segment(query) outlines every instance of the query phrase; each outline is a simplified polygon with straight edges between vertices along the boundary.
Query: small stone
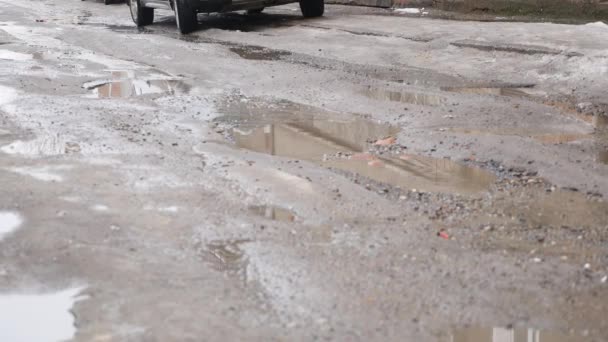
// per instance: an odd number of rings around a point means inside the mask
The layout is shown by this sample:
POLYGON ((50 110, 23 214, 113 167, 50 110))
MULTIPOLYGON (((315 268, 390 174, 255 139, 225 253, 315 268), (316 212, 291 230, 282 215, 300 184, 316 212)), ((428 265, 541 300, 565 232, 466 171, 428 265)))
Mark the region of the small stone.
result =
POLYGON ((586 270, 590 270, 591 266, 589 263, 585 263, 584 265, 584 269, 586 270))
POLYGON ((608 275, 606 275, 601 278, 601 283, 606 283, 608 280, 608 275))
POLYGON ((542 262, 544 260, 540 259, 542 258, 536 257, 532 259, 533 262, 538 263, 542 262))

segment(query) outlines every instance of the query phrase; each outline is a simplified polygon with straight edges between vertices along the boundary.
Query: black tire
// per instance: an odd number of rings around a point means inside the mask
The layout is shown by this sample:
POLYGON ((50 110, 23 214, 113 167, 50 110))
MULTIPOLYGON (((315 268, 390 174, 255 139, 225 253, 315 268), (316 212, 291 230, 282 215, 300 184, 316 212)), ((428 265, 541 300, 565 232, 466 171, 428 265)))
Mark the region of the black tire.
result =
POLYGON ((264 9, 264 7, 260 8, 250 9, 245 12, 249 15, 253 15, 262 13, 264 9))
POLYGON ((174 0, 175 2, 174 9, 178 28, 181 34, 185 34, 189 33, 195 30, 198 24, 197 17, 197 13, 192 7, 190 3, 191 0, 174 0))
POLYGON ((152 24, 154 20, 154 8, 147 8, 142 5, 140 0, 128 0, 128 4, 130 8, 131 16, 135 24, 140 27, 152 24))
POLYGON ((308 18, 315 17, 321 17, 324 13, 324 0, 301 0, 299 1, 301 11, 304 17, 308 18))

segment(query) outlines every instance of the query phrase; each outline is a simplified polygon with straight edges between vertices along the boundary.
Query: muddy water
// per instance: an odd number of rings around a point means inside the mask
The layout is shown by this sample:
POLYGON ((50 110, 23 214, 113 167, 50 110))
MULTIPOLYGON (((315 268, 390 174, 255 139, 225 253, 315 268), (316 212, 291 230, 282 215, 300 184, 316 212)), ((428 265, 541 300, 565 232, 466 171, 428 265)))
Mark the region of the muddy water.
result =
POLYGON ((446 102, 446 98, 437 95, 393 90, 369 87, 362 93, 368 97, 377 100, 399 102, 417 105, 430 106, 438 106, 446 102))
POLYGON ((243 267, 246 262, 244 253, 239 246, 242 243, 250 242, 250 240, 241 239, 243 240, 219 240, 208 243, 206 247, 207 253, 205 259, 210 262, 215 269, 222 271, 237 271, 243 267))
POLYGON ((442 192, 474 193, 487 189, 494 181, 494 176, 483 170, 458 164, 448 160, 412 155, 401 155, 379 156, 363 152, 368 150, 370 143, 382 138, 395 135, 399 130, 389 125, 381 124, 361 119, 349 121, 339 121, 314 118, 295 122, 268 123, 260 126, 252 125, 238 125, 231 132, 238 147, 262 153, 316 162, 320 165, 362 175, 376 181, 408 189, 415 189, 423 191, 442 192))
POLYGON ((442 87, 441 90, 444 91, 459 93, 464 94, 487 95, 503 96, 518 97, 531 97, 530 87, 442 87))
POLYGON ((92 82, 84 85, 84 88, 92 91, 95 97, 100 98, 124 98, 152 94, 171 94, 188 93, 191 87, 180 80, 164 79, 140 79, 136 78, 133 72, 119 71, 111 72, 111 80, 96 82, 92 82))
POLYGON ((553 226, 557 227, 566 226, 578 227, 585 226, 596 226, 608 221, 608 204, 604 202, 594 201, 589 200, 585 195, 578 192, 568 191, 564 191, 547 192, 542 189, 529 188, 520 190, 519 192, 501 200, 495 204, 495 208, 501 208, 507 217, 515 217, 531 226, 553 226))
POLYGON ((261 205, 259 206, 251 206, 248 208, 250 212, 270 220, 286 222, 292 222, 296 220, 296 215, 292 212, 286 209, 280 207, 272 206, 261 205))
POLYGON ((608 164, 608 148, 607 150, 601 151, 598 154, 598 158, 597 156, 598 162, 605 164, 608 164))
POLYGON ((478 168, 461 165, 450 160, 421 156, 404 154, 396 157, 377 157, 370 160, 363 160, 356 158, 340 159, 324 162, 324 166, 350 171, 380 182, 394 185, 406 189, 414 189, 427 192, 450 192, 467 194, 480 192, 487 189, 495 180, 495 176, 488 172, 478 168))
POLYGON ((494 128, 480 129, 458 128, 449 128, 450 132, 472 135, 492 135, 511 136, 515 136, 531 138, 543 143, 550 144, 556 144, 565 143, 585 139, 593 139, 593 134, 571 133, 560 132, 558 133, 542 132, 542 131, 523 128, 494 128))
POLYGON ((573 336, 563 335, 559 333, 548 331, 544 331, 533 329, 511 329, 496 327, 488 328, 469 328, 457 331, 453 333, 449 341, 454 342, 580 342, 587 340, 580 336, 573 336))

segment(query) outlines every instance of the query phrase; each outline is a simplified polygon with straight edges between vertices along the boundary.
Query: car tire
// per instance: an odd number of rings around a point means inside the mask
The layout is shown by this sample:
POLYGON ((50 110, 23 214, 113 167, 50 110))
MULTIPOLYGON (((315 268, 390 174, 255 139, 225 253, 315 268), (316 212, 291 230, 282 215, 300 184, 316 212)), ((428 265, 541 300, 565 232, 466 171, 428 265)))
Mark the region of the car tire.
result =
POLYGON ((264 9, 264 7, 260 8, 250 9, 245 12, 249 15, 253 15, 262 13, 264 9))
POLYGON ((140 27, 152 24, 154 20, 154 9, 145 7, 141 4, 141 0, 128 0, 128 4, 130 8, 131 16, 135 24, 140 27))
POLYGON ((300 3, 300 8, 303 16, 307 18, 316 17, 321 17, 324 13, 324 0, 300 0, 299 5, 300 3))
POLYGON ((195 30, 198 24, 197 17, 197 13, 190 4, 190 0, 174 0, 174 7, 177 24, 180 33, 185 34, 189 33, 195 30))

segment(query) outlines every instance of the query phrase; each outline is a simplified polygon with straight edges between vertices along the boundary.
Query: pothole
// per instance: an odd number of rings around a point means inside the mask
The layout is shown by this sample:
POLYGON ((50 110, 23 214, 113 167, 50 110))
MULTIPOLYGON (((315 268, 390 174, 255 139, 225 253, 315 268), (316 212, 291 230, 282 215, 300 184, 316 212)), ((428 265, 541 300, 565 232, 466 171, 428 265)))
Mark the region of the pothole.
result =
POLYGON ((544 331, 530 328, 514 329, 495 327, 469 328, 456 331, 452 334, 450 342, 500 342, 504 341, 515 342, 528 342, 532 341, 537 342, 582 342, 589 341, 582 336, 570 336, 551 331, 544 331))
POLYGON ((356 155, 346 159, 338 159, 324 162, 322 165, 356 173, 374 180, 406 189, 412 189, 425 192, 450 192, 468 194, 480 192, 489 188, 496 178, 493 174, 479 168, 460 164, 450 160, 407 154, 403 154, 398 156, 392 157, 365 155, 360 159, 356 155))
POLYGON ((166 79, 164 75, 156 76, 152 75, 143 79, 136 77, 134 72, 130 71, 112 71, 109 79, 85 83, 82 87, 93 92, 94 97, 101 98, 126 98, 151 94, 167 94, 172 95, 189 93, 191 87, 183 81, 176 79, 166 79))
POLYGON ((440 89, 443 91, 458 93, 463 94, 486 95, 502 96, 515 97, 521 97, 525 98, 533 96, 532 87, 531 85, 521 85, 517 86, 479 86, 457 87, 441 87, 440 89))
POLYGON ((291 211, 284 208, 274 206, 264 205, 255 205, 249 207, 248 210, 254 214, 265 218, 271 220, 285 222, 292 222, 296 220, 296 215, 291 211))
POLYGON ((251 60, 260 60, 269 61, 280 60, 282 57, 291 55, 289 51, 274 50, 262 47, 254 46, 239 46, 230 47, 230 50, 240 56, 241 58, 251 60))
POLYGON ((608 148, 607 150, 601 151, 598 154, 598 158, 597 156, 598 162, 605 164, 608 164, 608 148))
POLYGON ((561 144, 586 139, 590 139, 593 137, 588 134, 561 134, 542 134, 531 137, 538 141, 547 144, 561 144))
POLYGON ((246 258, 244 253, 239 246, 240 244, 250 242, 248 239, 237 239, 235 240, 218 240, 209 242, 206 246, 206 255, 205 259, 211 263, 212 267, 220 271, 240 271, 246 264, 246 258))
POLYGON ((381 88, 369 87, 362 92, 367 97, 377 100, 399 102, 417 105, 428 106, 439 106, 446 102, 446 98, 438 95, 403 91, 399 91, 381 88))
POLYGON ((277 109, 268 107, 264 109, 257 104, 250 103, 250 112, 240 121, 238 116, 230 116, 233 122, 229 134, 237 147, 265 154, 309 161, 326 167, 358 174, 379 182, 407 189, 413 189, 432 192, 452 192, 468 194, 485 190, 495 181, 495 175, 480 168, 463 165, 447 159, 441 159, 404 153, 406 147, 397 144, 395 136, 400 131, 397 127, 360 118, 352 118, 348 120, 331 119, 331 113, 315 114, 294 110, 288 116, 279 110, 278 114, 271 114, 277 109), (254 113, 263 113, 256 122, 254 113))

